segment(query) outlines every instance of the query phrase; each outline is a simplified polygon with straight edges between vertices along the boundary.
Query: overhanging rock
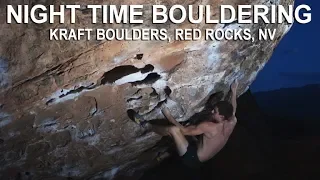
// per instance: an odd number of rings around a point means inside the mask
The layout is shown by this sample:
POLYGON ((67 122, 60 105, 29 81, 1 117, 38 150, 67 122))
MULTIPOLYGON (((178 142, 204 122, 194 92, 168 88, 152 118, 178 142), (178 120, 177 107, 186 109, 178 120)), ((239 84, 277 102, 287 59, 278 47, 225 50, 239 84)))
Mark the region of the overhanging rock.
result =
MULTIPOLYGON (((141 162, 149 162, 159 150, 159 148, 149 149, 158 143, 160 137, 152 133, 147 133, 128 119, 127 110, 132 109, 149 120, 164 118, 159 108, 166 101, 175 117, 180 121, 185 121, 193 115, 201 110, 210 95, 219 92, 226 94, 232 81, 237 78, 240 84, 239 94, 243 93, 254 80, 257 74, 264 66, 271 56, 275 47, 290 28, 290 24, 239 24, 233 23, 228 25, 222 24, 168 24, 158 25, 152 24, 150 4, 160 3, 169 6, 176 4, 210 4, 215 12, 221 4, 229 4, 235 6, 239 4, 275 4, 286 5, 293 4, 293 0, 272 1, 268 0, 182 1, 177 0, 173 1, 142 0, 137 2, 127 0, 119 1, 91 1, 77 0, 72 2, 80 5, 95 4, 145 4, 144 24, 139 27, 127 24, 91 24, 91 17, 85 9, 77 12, 77 24, 37 24, 5 24, 6 13, 5 6, 1 4, 0 13, 1 25, 0 40, 0 99, 0 148, 1 170, 4 177, 9 176, 6 172, 26 173, 35 177, 91 177, 105 171, 105 176, 112 177, 122 170, 129 172, 128 167, 145 168, 137 165, 141 162), (196 41, 85 41, 48 41, 48 28, 72 28, 159 28, 168 29, 169 35, 173 36, 174 28, 198 28, 202 30, 222 28, 238 29, 249 28, 256 37, 259 29, 277 29, 275 40, 259 41, 205 41, 204 39, 196 41), (148 151, 148 158, 136 158, 146 156, 141 153, 148 151)), ((21 0, 4 2, 15 5, 26 3, 21 0)), ((67 4, 71 2, 57 0, 54 5, 67 4)), ((53 1, 40 1, 48 5, 53 1)), ((218 12, 212 18, 219 19, 218 12)))

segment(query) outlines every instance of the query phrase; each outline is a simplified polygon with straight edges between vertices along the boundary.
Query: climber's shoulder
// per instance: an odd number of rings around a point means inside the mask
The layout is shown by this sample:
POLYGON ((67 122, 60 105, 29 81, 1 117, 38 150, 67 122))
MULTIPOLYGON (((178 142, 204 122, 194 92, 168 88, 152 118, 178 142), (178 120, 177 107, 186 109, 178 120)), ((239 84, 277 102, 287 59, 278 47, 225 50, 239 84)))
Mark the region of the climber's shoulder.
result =
POLYGON ((228 121, 226 121, 224 128, 224 132, 230 135, 232 131, 233 131, 235 126, 236 126, 237 120, 236 116, 232 116, 228 121))
POLYGON ((209 132, 216 131, 223 126, 221 125, 223 124, 211 122, 210 121, 206 121, 199 124, 199 125, 201 128, 202 130, 203 128, 204 132, 209 132))
POLYGON ((237 122, 237 118, 234 114, 231 118, 230 116, 229 122, 232 124, 236 124, 237 122))
POLYGON ((234 114, 233 116, 229 118, 230 119, 226 121, 228 122, 226 123, 228 126, 233 128, 237 123, 237 118, 234 114))

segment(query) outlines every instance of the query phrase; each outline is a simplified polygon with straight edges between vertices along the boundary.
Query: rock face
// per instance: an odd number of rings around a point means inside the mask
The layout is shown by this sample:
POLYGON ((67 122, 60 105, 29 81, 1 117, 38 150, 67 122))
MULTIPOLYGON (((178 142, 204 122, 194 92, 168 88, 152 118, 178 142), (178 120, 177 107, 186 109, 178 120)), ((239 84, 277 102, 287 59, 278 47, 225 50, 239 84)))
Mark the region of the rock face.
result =
POLYGON ((0 163, 1 179, 16 177, 30 177, 41 179, 56 177, 97 178, 113 178, 120 174, 128 176, 151 165, 156 154, 164 149, 157 145, 160 137, 151 132, 146 132, 128 118, 127 110, 133 109, 148 120, 163 119, 160 108, 165 101, 178 121, 185 121, 197 112, 201 111, 210 95, 220 92, 226 94, 232 81, 237 77, 240 83, 239 94, 243 93, 253 81, 270 57, 275 47, 291 26, 287 24, 240 24, 232 23, 228 25, 222 24, 170 24, 156 25, 151 23, 150 4, 164 4, 168 6, 178 4, 189 5, 208 4, 213 6, 213 19, 219 19, 217 9, 222 4, 230 4, 234 6, 241 4, 277 4, 286 5, 293 4, 293 0, 237 0, 209 1, 186 1, 172 0, 168 1, 148 0, 132 1, 128 0, 118 1, 98 0, 94 1, 76 0, 72 1, 54 0, 29 1, 17 0, 10 0, 0 3, 0 137, 0 163), (162 41, 48 41, 48 28, 137 28, 133 25, 123 24, 91 24, 91 17, 84 8, 77 12, 77 24, 68 23, 64 24, 6 24, 6 4, 28 4, 33 5, 39 3, 49 5, 71 4, 73 3, 82 5, 93 4, 142 4, 146 6, 143 18, 145 23, 138 28, 167 28, 171 37, 175 28, 185 28, 214 29, 226 27, 234 29, 243 28, 250 28, 252 33, 256 36, 259 28, 277 29, 275 41, 205 41, 204 39, 196 41, 176 41, 172 42, 162 41))

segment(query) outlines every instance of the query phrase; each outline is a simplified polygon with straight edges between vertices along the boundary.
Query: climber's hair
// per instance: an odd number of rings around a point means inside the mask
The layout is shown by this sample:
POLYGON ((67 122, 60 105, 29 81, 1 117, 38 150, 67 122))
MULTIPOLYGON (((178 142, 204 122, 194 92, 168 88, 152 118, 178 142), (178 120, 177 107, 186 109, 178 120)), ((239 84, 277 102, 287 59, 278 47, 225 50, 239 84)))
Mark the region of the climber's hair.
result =
POLYGON ((227 101, 218 101, 220 102, 216 103, 214 107, 217 107, 220 115, 223 115, 225 118, 225 120, 229 120, 233 115, 233 107, 231 103, 227 101))

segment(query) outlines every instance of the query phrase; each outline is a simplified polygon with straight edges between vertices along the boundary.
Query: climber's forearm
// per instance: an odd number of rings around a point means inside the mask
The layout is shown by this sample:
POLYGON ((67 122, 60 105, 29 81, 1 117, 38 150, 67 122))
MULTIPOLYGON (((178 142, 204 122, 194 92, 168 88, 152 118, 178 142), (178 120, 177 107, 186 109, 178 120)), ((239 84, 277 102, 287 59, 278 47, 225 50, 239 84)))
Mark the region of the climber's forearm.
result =
POLYGON ((171 123, 180 128, 181 132, 185 135, 198 135, 200 132, 200 135, 202 131, 198 131, 201 130, 195 126, 191 126, 185 127, 181 125, 178 121, 176 121, 170 113, 168 109, 166 107, 162 109, 162 111, 165 116, 171 123))
POLYGON ((180 128, 184 128, 184 126, 183 126, 171 116, 170 119, 168 118, 170 122, 174 124, 176 126, 180 128))
POLYGON ((235 115, 237 107, 237 103, 236 99, 237 99, 236 91, 232 91, 231 94, 231 103, 233 107, 233 115, 235 115))
POLYGON ((169 108, 164 107, 162 110, 162 112, 164 115, 169 121, 170 122, 176 126, 180 128, 184 128, 180 123, 175 120, 168 109, 169 108))
POLYGON ((203 131, 199 128, 196 126, 190 126, 186 127, 180 128, 182 133, 185 135, 192 136, 203 134, 203 131))

